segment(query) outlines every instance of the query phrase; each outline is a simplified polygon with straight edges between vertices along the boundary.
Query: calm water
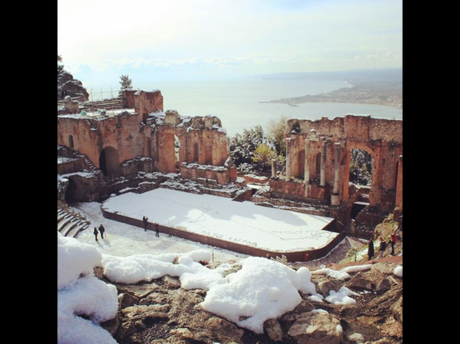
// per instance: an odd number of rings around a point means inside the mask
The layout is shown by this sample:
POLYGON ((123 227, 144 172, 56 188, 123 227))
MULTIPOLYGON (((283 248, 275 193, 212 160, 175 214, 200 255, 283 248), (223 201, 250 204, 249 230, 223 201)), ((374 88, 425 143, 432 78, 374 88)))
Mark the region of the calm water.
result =
POLYGON ((282 98, 302 96, 308 94, 318 94, 344 87, 352 87, 344 80, 295 79, 254 79, 244 78, 231 80, 207 81, 160 82, 151 87, 143 87, 143 90, 160 89, 164 98, 164 110, 175 109, 182 115, 215 115, 221 119, 222 125, 227 131, 229 137, 260 124, 266 130, 269 122, 283 116, 290 118, 303 118, 313 120, 325 117, 332 119, 336 117, 342 117, 349 113, 367 115, 380 118, 397 119, 402 119, 402 110, 391 107, 376 105, 332 103, 306 103, 293 107, 285 104, 267 103, 259 103, 263 101, 268 101, 282 98))

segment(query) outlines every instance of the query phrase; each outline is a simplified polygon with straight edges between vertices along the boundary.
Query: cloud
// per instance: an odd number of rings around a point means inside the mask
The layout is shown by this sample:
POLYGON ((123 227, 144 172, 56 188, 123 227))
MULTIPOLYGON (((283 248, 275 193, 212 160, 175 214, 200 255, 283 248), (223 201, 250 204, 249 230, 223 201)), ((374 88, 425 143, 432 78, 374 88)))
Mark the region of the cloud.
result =
POLYGON ((256 0, 252 1, 170 0, 132 0, 129 5, 119 0, 82 0, 77 2, 70 0, 59 0, 58 13, 58 51, 64 58, 64 63, 87 65, 99 72, 109 70, 155 68, 208 69, 213 72, 240 73, 263 72, 264 68, 268 72, 330 70, 342 68, 344 59, 351 63, 350 59, 356 56, 354 68, 359 68, 359 63, 368 55, 367 61, 375 60, 375 67, 382 67, 380 54, 389 52, 386 60, 389 64, 401 66, 402 40, 402 9, 400 0, 379 1, 371 0, 334 0, 326 1, 310 0, 300 1, 256 0))

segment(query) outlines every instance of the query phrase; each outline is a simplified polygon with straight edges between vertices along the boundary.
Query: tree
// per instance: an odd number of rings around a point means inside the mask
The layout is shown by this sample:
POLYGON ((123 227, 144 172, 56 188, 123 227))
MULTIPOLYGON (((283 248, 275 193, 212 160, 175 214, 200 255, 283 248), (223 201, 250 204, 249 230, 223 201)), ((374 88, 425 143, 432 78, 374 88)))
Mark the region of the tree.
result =
POLYGON ((131 90, 132 88, 132 81, 129 77, 128 75, 121 75, 120 78, 121 89, 120 91, 122 92, 126 90, 131 90))
POLYGON ((246 163, 250 164, 253 162, 252 159, 255 149, 264 141, 264 135, 262 127, 259 125, 253 128, 248 130, 244 129, 242 135, 236 134, 234 138, 231 139, 230 146, 230 154, 235 164, 238 166, 241 164, 246 163))
POLYGON ((268 138, 273 141, 276 149, 277 154, 281 155, 285 157, 286 155, 286 145, 284 141, 284 135, 286 127, 286 123, 288 118, 286 116, 282 116, 277 120, 270 120, 268 127, 268 138))
POLYGON ((258 146, 254 152, 252 159, 252 161, 256 163, 258 168, 263 171, 264 171, 270 168, 272 160, 277 158, 277 155, 275 151, 266 145, 266 144, 263 143, 258 146))

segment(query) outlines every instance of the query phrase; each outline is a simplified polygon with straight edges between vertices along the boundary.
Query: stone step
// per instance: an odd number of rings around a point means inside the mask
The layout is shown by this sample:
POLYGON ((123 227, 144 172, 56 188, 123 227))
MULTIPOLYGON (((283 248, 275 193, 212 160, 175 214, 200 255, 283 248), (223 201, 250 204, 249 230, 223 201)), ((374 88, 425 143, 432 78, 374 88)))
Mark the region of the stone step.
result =
POLYGON ((61 232, 62 232, 62 230, 69 222, 70 224, 70 222, 72 218, 68 218, 68 217, 64 219, 58 223, 58 231, 61 232))
POLYGON ((77 224, 71 222, 69 223, 63 228, 61 232, 64 236, 68 236, 68 234, 76 225, 77 224))
POLYGON ((91 225, 87 224, 81 227, 80 228, 78 231, 77 230, 75 234, 74 232, 74 238, 77 238, 80 233, 88 228, 89 228, 89 226, 91 225))

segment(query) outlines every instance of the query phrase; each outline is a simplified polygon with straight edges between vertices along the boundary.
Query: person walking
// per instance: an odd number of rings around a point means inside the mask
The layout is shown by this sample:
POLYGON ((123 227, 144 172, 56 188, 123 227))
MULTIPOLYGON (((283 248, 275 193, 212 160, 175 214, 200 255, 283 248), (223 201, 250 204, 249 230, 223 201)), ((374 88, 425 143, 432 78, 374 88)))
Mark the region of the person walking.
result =
POLYGON ((101 238, 104 239, 104 235, 105 229, 103 225, 101 224, 99 227, 99 231, 101 235, 101 238))
POLYGON ((147 231, 148 222, 148 218, 145 216, 143 216, 143 220, 144 226, 145 231, 147 231))
POLYGON ((95 237, 95 241, 98 241, 98 237, 97 239, 98 235, 98 231, 96 227, 94 227, 94 229, 93 233, 95 237))
POLYGON ((380 245, 379 249, 380 253, 380 258, 383 258, 384 254, 384 252, 386 249, 386 243, 383 237, 380 237, 380 245))
POLYGON ((155 223, 155 227, 156 237, 159 237, 159 224, 157 223, 155 223))
POLYGON ((374 250, 374 246, 373 239, 371 238, 368 243, 368 260, 371 260, 373 257, 375 253, 374 250))

